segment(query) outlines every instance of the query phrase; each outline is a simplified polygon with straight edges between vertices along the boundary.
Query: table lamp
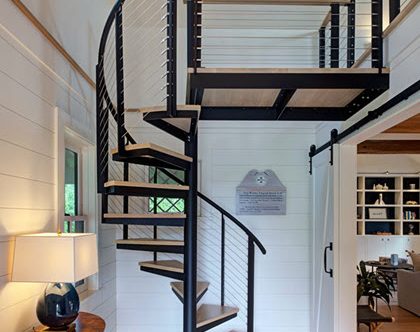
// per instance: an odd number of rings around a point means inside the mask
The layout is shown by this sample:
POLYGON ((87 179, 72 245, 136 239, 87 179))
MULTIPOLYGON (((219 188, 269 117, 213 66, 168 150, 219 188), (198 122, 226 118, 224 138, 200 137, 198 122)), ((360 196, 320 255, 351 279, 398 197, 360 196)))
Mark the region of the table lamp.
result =
POLYGON ((98 272, 98 262, 96 234, 83 233, 79 234, 73 233, 41 233, 20 236, 16 236, 12 277, 12 281, 21 282, 37 282, 48 283, 38 301, 36 311, 39 321, 52 330, 65 329, 77 318, 80 304, 78 293, 72 284, 98 272))

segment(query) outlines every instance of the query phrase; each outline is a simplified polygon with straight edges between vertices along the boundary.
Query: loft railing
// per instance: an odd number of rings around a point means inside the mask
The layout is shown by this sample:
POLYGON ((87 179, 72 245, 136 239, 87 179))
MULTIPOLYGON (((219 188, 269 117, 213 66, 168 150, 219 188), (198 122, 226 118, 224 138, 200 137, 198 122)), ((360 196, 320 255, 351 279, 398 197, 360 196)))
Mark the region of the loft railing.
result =
MULTIPOLYGON (((383 0, 320 1, 317 6, 301 5, 291 5, 273 4, 231 5, 229 1, 220 1, 190 0, 188 4, 188 66, 195 69, 202 67, 227 67, 316 68, 351 68, 367 49, 371 49, 370 62, 371 68, 383 68, 383 0)), ((390 17, 395 18, 401 5, 399 0, 390 0, 390 17)))
MULTIPOLYGON (((176 35, 177 13, 177 2, 173 0, 142 1, 134 0, 118 0, 114 6, 106 22, 101 39, 96 70, 97 82, 97 91, 98 125, 101 129, 98 133, 98 142, 100 146, 98 158, 101 168, 100 174, 105 173, 108 149, 105 143, 107 139, 108 125, 106 113, 110 111, 117 124, 117 147, 123 154, 125 145, 132 140, 128 134, 126 127, 127 108, 136 108, 154 106, 166 106, 166 110, 169 116, 176 116, 176 70, 177 40, 176 35)), ((103 179, 98 184, 104 183, 103 179)))

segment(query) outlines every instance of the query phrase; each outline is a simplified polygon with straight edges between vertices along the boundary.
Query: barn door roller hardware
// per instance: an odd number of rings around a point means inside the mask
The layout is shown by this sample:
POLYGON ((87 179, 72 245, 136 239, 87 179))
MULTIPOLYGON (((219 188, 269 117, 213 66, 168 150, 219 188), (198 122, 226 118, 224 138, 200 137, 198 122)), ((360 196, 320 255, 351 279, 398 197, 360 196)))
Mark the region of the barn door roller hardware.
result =
POLYGON ((363 118, 339 134, 335 128, 331 132, 331 139, 317 149, 315 145, 311 145, 309 154, 310 160, 310 169, 309 173, 312 174, 313 166, 312 160, 316 155, 329 148, 331 149, 331 158, 330 163, 332 166, 333 150, 333 145, 340 142, 343 139, 372 121, 376 120, 386 112, 419 91, 420 89, 420 79, 398 94, 376 109, 370 112, 363 118))

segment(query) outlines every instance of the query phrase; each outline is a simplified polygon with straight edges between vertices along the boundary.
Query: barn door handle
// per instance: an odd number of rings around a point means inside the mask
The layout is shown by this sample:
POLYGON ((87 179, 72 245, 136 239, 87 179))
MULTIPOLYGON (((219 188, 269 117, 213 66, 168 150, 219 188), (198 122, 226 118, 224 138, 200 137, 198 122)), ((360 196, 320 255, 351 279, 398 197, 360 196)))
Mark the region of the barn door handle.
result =
POLYGON ((329 245, 325 247, 324 252, 324 269, 325 273, 329 274, 329 275, 332 279, 333 275, 333 269, 331 269, 327 270, 327 250, 333 251, 333 244, 331 241, 329 245))

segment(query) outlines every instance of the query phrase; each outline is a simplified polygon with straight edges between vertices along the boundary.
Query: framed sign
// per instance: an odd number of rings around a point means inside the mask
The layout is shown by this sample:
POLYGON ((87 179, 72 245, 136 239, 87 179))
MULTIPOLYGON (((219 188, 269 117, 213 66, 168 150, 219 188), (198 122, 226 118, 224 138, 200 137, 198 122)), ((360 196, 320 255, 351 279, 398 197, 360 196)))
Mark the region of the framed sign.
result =
POLYGON ((368 209, 369 215, 369 219, 387 219, 387 209, 385 208, 370 208, 368 209))
POLYGON ((257 170, 251 170, 236 189, 236 213, 239 215, 286 215, 286 198, 287 190, 272 170, 266 170, 262 172, 257 170))

